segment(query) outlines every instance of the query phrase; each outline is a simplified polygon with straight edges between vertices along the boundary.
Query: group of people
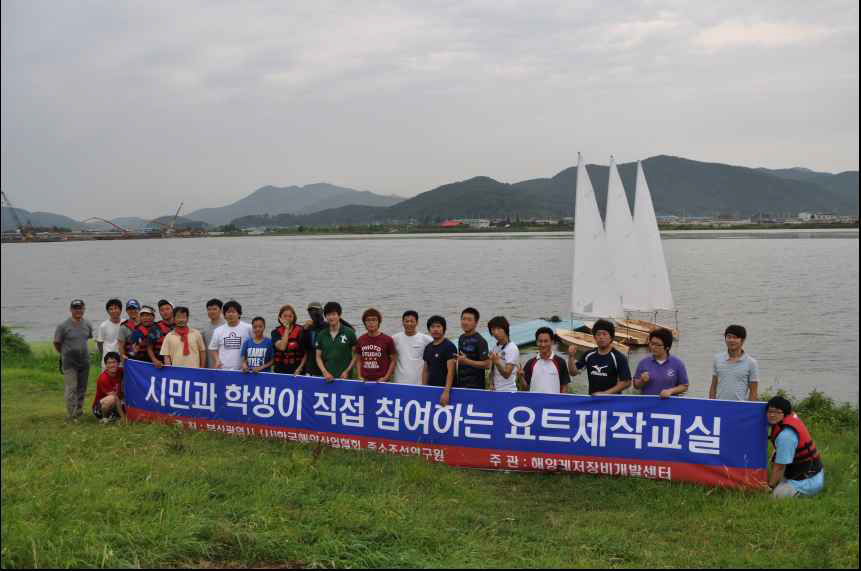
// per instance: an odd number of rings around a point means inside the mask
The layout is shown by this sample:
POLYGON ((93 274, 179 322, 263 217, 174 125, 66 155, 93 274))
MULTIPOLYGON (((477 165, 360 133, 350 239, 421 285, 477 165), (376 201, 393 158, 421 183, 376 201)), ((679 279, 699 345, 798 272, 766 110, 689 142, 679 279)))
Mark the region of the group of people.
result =
MULTIPOLYGON (((265 317, 258 316, 243 322, 240 302, 211 299, 206 303, 207 323, 200 329, 189 327, 190 309, 161 299, 156 305, 160 319, 155 321, 155 309, 130 298, 125 304, 126 320, 122 320, 123 302, 113 298, 106 303, 107 319, 95 330, 84 317, 85 303, 78 298, 70 303, 71 317, 56 327, 54 344, 61 358, 68 418, 74 420, 81 416, 89 371, 88 339, 95 338, 103 366, 91 411, 104 422, 122 417, 122 365, 128 358, 151 363, 158 368, 165 365, 241 371, 252 374, 262 372, 323 377, 328 383, 340 379, 429 385, 443 388, 439 405, 449 405, 452 387, 510 392, 519 390, 547 393, 568 393, 572 375, 586 371, 589 395, 619 395, 633 385, 640 393, 667 398, 683 395, 690 385, 684 362, 670 353, 674 336, 662 327, 649 333, 650 356, 640 361, 633 376, 626 356, 612 346, 616 326, 609 320, 598 320, 591 329, 597 348, 580 355, 573 345, 565 357, 555 354, 555 331, 545 326, 534 332, 538 354, 521 364, 519 347, 509 339, 510 325, 505 316, 495 316, 486 323, 495 344, 491 347, 478 330, 480 314, 473 306, 462 310, 457 345, 446 338, 446 318, 435 314, 426 321, 427 335, 418 331, 419 314, 407 309, 401 316, 402 331, 390 336, 381 331, 383 316, 376 308, 366 309, 361 317, 365 332, 358 336, 355 327, 343 319, 339 302, 309 303, 307 320, 302 322, 291 304, 279 308, 276 325, 267 337, 265 317)), ((788 401, 775 402, 769 401, 768 420, 774 427, 771 436, 777 450, 774 466, 784 465, 773 486, 778 495, 811 494, 821 489, 822 468, 815 446, 788 401), (801 474, 804 485, 792 487, 801 474)), ((743 350, 747 330, 741 325, 729 325, 723 334, 727 350, 715 355, 709 399, 757 401, 758 369, 756 361, 743 350)))

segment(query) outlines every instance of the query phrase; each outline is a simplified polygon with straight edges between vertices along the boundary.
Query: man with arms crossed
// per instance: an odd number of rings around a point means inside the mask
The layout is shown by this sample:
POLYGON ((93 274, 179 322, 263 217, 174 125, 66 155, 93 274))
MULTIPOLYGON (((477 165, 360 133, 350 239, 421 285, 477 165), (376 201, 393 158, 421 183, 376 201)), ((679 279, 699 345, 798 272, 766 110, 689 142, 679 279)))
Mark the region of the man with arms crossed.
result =
POLYGON ((742 401, 746 400, 753 401, 758 401, 758 365, 755 359, 746 354, 743 348, 746 337, 746 329, 740 325, 730 325, 726 328, 724 337, 727 351, 714 356, 713 375, 709 391, 709 399, 716 399, 742 401))
POLYGON ((615 333, 615 325, 608 320, 600 319, 592 327, 594 339, 597 345, 597 349, 587 352, 581 360, 575 361, 576 349, 573 345, 569 348, 569 365, 574 375, 578 375, 581 370, 586 369, 588 378, 588 393, 593 396, 620 394, 631 385, 631 375, 627 357, 611 346, 615 333))
POLYGON ((413 310, 407 310, 402 317, 403 331, 392 336, 397 352, 397 362, 394 377, 396 383, 417 385, 422 383, 422 373, 424 348, 433 341, 432 337, 417 331, 418 313, 413 310))

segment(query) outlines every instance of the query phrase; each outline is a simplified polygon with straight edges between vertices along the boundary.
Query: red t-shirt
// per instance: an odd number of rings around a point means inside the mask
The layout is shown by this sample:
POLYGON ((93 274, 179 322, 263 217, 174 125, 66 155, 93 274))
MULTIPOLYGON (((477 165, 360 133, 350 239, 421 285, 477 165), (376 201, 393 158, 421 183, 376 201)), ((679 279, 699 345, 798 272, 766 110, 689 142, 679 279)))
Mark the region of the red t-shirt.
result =
POLYGON ((362 378, 368 380, 378 380, 385 376, 391 363, 392 356, 396 354, 396 350, 394 340, 389 336, 383 333, 373 337, 366 333, 357 339, 356 351, 359 356, 359 365, 362 378))
POLYGON ((108 395, 109 393, 114 392, 121 396, 122 392, 123 368, 118 368, 116 377, 109 376, 107 371, 103 371, 99 376, 97 380, 96 395, 93 402, 93 406, 100 402, 102 398, 108 395))

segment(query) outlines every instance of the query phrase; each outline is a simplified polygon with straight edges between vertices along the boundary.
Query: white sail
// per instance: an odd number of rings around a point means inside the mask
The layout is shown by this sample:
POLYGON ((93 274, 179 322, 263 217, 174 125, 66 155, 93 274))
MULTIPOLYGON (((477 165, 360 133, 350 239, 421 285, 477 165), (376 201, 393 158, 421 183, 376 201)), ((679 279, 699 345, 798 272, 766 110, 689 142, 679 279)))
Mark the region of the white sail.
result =
POLYGON ((634 223, 625 192, 614 158, 611 156, 610 160, 605 228, 610 257, 615 262, 615 274, 624 309, 630 311, 638 311, 649 304, 648 293, 642 286, 642 269, 640 244, 635 234, 634 223))
POLYGON ((647 298, 646 302, 636 309, 646 311, 671 310, 675 309, 667 267, 662 244, 650 191, 640 162, 637 163, 637 171, 634 216, 635 237, 641 248, 640 270, 641 274, 641 286, 647 298))
POLYGON ((618 317, 624 314, 616 285, 614 264, 608 254, 605 234, 592 184, 582 160, 578 153, 577 182, 575 206, 574 259, 572 294, 572 315, 594 317, 618 317))

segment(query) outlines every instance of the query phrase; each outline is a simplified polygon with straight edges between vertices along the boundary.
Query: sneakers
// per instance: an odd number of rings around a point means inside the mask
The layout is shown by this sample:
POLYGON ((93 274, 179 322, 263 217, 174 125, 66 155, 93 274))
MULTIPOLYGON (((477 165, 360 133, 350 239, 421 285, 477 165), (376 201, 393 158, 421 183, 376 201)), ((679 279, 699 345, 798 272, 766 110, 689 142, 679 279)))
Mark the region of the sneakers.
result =
POLYGON ((109 424, 111 421, 111 419, 107 417, 100 419, 101 424, 109 424))

